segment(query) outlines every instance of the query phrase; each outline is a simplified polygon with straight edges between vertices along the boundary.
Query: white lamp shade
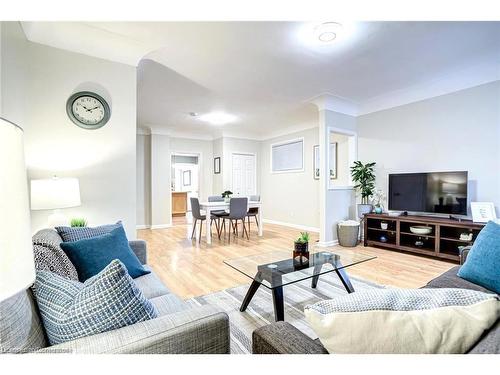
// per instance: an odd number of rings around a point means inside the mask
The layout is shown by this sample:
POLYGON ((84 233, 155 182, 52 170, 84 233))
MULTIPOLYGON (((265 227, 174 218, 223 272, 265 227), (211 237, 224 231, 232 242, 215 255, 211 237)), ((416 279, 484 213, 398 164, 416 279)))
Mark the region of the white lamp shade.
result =
POLYGON ((1 173, 0 182, 0 302, 29 287, 35 281, 35 274, 34 259, 31 240, 31 228, 28 195, 28 184, 24 157, 23 132, 20 128, 0 117, 0 169, 1 173))
POLYGON ((59 209, 79 206, 81 205, 79 183, 78 179, 74 178, 59 178, 56 177, 48 179, 43 179, 31 180, 31 209, 36 210, 59 209))

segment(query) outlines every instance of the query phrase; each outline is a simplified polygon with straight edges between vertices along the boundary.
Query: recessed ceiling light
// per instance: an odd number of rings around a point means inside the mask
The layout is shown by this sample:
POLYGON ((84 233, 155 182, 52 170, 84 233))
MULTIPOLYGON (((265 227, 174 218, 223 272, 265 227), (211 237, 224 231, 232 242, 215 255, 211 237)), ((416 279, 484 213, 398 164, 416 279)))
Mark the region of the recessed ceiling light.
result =
POLYGON ((223 112, 211 112, 206 114, 205 114, 198 117, 201 121, 205 121, 210 123, 214 125, 223 125, 232 122, 236 121, 237 117, 233 115, 223 112))
POLYGON ((325 22, 315 28, 315 35, 320 42, 325 43, 330 43, 334 41, 341 30, 343 26, 339 23, 333 22, 325 22))

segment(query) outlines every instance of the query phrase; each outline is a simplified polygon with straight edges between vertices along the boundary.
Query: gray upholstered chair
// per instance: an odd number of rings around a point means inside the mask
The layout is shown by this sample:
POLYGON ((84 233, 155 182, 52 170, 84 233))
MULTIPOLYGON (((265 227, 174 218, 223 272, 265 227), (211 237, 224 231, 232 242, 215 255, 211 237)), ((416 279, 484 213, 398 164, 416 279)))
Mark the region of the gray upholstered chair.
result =
MULTIPOLYGON (((192 214, 194 220, 193 225, 193 229, 191 239, 193 239, 195 234, 196 226, 197 222, 200 221, 199 232, 199 236, 201 240, 203 222, 206 220, 206 216, 201 213, 200 206, 198 198, 190 197, 191 206, 192 214)), ((219 223, 220 217, 215 216, 212 212, 209 227, 205 230, 211 230, 212 224, 215 220, 217 231, 218 237, 220 240, 220 228, 219 223)))
MULTIPOLYGON (((250 233, 250 217, 254 217, 257 227, 258 229, 259 227, 258 216, 259 212, 259 208, 257 207, 253 207, 248 209, 247 215, 248 223, 248 230, 250 233)), ((260 195, 252 195, 249 197, 249 201, 254 202, 260 202, 260 195)))
MULTIPOLYGON (((224 197, 223 197, 220 195, 211 195, 213 196, 208 196, 208 202, 224 202, 224 197)), ((224 210, 218 210, 216 211, 212 211, 211 214, 212 214, 219 217, 223 216, 227 216, 229 214, 224 210)))
POLYGON ((224 223, 223 221, 224 233, 225 231, 225 223, 226 219, 229 220, 230 225, 229 230, 228 242, 230 242, 231 232, 236 236, 238 236, 238 221, 241 220, 242 224, 242 237, 246 234, 248 240, 249 238, 248 232, 245 225, 245 221, 248 209, 248 198, 231 198, 230 203, 229 215, 223 217, 224 223))

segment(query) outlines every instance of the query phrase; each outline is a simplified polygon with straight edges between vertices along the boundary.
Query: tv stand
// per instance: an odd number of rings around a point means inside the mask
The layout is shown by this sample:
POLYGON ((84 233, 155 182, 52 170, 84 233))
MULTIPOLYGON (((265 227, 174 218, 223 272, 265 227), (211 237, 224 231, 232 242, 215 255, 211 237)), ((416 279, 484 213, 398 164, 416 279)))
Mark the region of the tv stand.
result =
POLYGON ((478 234, 485 224, 477 223, 457 218, 450 218, 406 215, 392 216, 385 214, 372 214, 364 215, 364 246, 371 246, 422 255, 459 262, 460 247, 472 245, 478 234), (410 228, 414 226, 430 227, 430 233, 424 235, 412 233, 410 228), (472 234, 471 240, 460 237, 472 234))

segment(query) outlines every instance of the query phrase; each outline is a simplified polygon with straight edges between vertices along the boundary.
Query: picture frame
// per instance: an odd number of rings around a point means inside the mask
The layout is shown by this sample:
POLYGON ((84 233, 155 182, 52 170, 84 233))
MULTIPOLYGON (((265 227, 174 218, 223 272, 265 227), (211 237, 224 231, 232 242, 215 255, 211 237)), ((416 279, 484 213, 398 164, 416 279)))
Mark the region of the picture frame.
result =
POLYGON ((220 174, 221 172, 221 158, 219 157, 215 157, 214 160, 214 174, 220 174))
MULTIPOLYGON (((337 179, 337 142, 331 142, 330 145, 330 180, 337 179)), ((320 160, 319 149, 319 145, 313 145, 313 178, 318 181, 320 177, 320 171, 319 164, 320 160)))
POLYGON ((319 145, 314 145, 313 148, 313 177, 315 180, 319 180, 320 173, 319 164, 319 145))
POLYGON ((191 170, 185 170, 187 171, 183 171, 183 176, 182 174, 183 182, 183 186, 190 186, 191 184, 191 170))
POLYGON ((471 211, 473 219, 473 222, 478 223, 486 223, 491 220, 496 220, 497 218, 494 203, 492 202, 471 202, 471 211))
POLYGON ((331 143, 330 144, 330 154, 329 152, 330 158, 329 168, 330 172, 330 180, 338 179, 337 178, 337 142, 333 142, 331 143))

